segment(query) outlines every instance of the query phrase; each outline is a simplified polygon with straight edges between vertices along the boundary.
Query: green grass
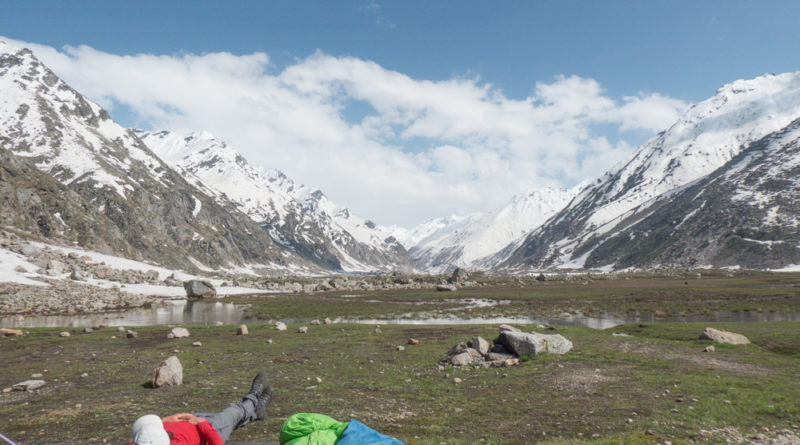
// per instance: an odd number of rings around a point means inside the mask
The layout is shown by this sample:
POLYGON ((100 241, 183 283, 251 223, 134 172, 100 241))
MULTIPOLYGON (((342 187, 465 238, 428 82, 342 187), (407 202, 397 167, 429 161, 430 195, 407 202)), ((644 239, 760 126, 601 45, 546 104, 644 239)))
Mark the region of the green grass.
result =
POLYGON ((126 443, 131 423, 142 414, 218 410, 248 390, 251 377, 259 370, 266 370, 277 393, 266 422, 253 423, 234 434, 233 440, 274 440, 282 422, 294 412, 320 412, 344 421, 354 417, 384 432, 416 444, 533 443, 649 444, 653 443, 724 442, 724 438, 701 436, 699 431, 731 427, 747 433, 766 426, 772 429, 789 428, 800 423, 800 385, 796 379, 800 369, 800 322, 772 323, 650 323, 626 325, 603 331, 573 327, 558 327, 556 331, 574 342, 574 350, 564 356, 541 356, 510 368, 438 370, 437 362, 452 345, 480 334, 491 341, 497 329, 485 325, 433 326, 386 325, 376 334, 374 326, 343 324, 309 326, 308 334, 296 334, 297 324, 278 332, 269 325, 251 324, 249 336, 235 336, 235 326, 189 326, 191 338, 167 340, 168 327, 139 328, 139 338, 129 340, 110 327, 84 335, 74 328, 72 337, 58 338, 59 329, 33 329, 25 337, 0 339, 1 387, 7 387, 41 372, 49 384, 34 393, 0 393, 0 431, 21 443, 126 443), (154 366, 173 353, 184 365, 184 385, 174 388, 151 389, 147 387, 154 366), (701 352, 708 343, 697 338, 705 325, 746 334, 754 344, 743 346, 718 345, 715 353, 701 352), (418 346, 405 345, 409 336, 421 340, 418 346), (201 347, 190 346, 195 341, 203 342, 201 347), (394 350, 401 343, 406 351, 394 350))
POLYGON ((645 312, 661 312, 660 317, 667 321, 694 315, 706 316, 716 311, 739 311, 795 313, 800 312, 800 274, 782 274, 759 272, 740 272, 733 276, 714 271, 703 271, 699 280, 694 272, 682 272, 667 276, 653 276, 649 274, 632 274, 610 279, 603 276, 588 275, 540 283, 527 276, 520 284, 508 278, 487 278, 480 281, 483 285, 461 289, 457 292, 439 292, 429 289, 394 289, 363 291, 340 291, 312 294, 290 294, 265 297, 238 297, 227 299, 234 302, 248 304, 250 313, 260 319, 277 319, 290 318, 300 320, 329 317, 376 319, 396 318, 407 314, 412 318, 424 313, 439 311, 465 318, 484 317, 511 317, 535 315, 539 317, 557 316, 563 312, 574 313, 580 312, 588 316, 598 315, 604 312, 628 313, 645 312), (470 298, 505 300, 509 303, 491 307, 462 310, 463 300, 470 298))

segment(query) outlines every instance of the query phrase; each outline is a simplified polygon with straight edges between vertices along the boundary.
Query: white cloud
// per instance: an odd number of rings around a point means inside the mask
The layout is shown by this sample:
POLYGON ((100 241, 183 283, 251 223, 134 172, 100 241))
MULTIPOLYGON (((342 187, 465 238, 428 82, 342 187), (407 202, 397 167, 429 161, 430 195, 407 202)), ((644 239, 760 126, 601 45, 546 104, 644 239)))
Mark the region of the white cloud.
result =
POLYGON ((624 97, 620 102, 607 96, 597 81, 576 76, 558 76, 551 82, 538 82, 531 97, 512 99, 493 86, 476 78, 456 78, 440 81, 418 80, 366 60, 318 53, 284 68, 273 67, 265 53, 236 56, 227 53, 119 56, 85 46, 57 49, 6 39, 11 44, 28 47, 70 85, 107 108, 122 103, 154 129, 207 130, 230 142, 253 164, 280 169, 295 180, 323 190, 334 201, 347 206, 355 213, 381 223, 410 225, 438 215, 490 210, 525 189, 549 185, 569 186, 581 180, 594 178, 632 150, 624 140, 608 141, 609 135, 599 133, 599 125, 615 124, 620 131, 637 129, 656 132, 673 123, 687 104, 658 94, 624 97), (347 121, 347 106, 353 101, 367 103, 372 109, 358 122, 347 121))

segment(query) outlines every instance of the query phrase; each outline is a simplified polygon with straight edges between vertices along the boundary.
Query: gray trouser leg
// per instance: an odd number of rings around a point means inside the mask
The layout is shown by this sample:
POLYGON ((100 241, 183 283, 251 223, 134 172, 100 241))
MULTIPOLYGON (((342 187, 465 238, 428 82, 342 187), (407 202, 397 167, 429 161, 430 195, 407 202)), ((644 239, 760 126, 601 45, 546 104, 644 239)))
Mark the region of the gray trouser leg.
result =
POLYGON ((208 420, 223 440, 227 442, 233 431, 251 422, 256 419, 255 409, 257 401, 257 396, 253 394, 247 394, 240 402, 232 404, 219 413, 197 413, 194 415, 208 420))

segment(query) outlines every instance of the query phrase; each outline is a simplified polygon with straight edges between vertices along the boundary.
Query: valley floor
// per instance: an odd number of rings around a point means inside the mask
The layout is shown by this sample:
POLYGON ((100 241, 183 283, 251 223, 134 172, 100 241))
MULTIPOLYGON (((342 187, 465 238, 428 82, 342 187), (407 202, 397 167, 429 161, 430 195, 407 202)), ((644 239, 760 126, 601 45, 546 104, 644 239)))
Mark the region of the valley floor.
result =
MULTIPOLYGON (((295 412, 320 412, 344 421, 355 418, 412 444, 650 443, 797 443, 800 437, 800 384, 800 322, 707 322, 699 323, 647 321, 600 330, 585 327, 520 325, 521 330, 561 334, 574 343, 574 350, 562 356, 541 355, 506 368, 440 368, 438 362, 453 345, 479 335, 491 341, 499 333, 495 324, 430 325, 308 324, 308 334, 298 333, 299 322, 280 332, 270 323, 250 323, 248 336, 236 336, 236 325, 189 325, 189 338, 168 339, 169 326, 137 327, 137 338, 127 338, 113 327, 85 333, 74 327, 69 338, 58 335, 69 328, 33 328, 21 336, 0 338, 1 389, 41 374, 46 385, 32 392, 0 392, 0 431, 20 443, 98 444, 127 442, 131 422, 143 414, 217 410, 246 391, 255 372, 265 369, 277 393, 266 422, 250 425, 235 433, 232 440, 275 440, 282 421, 295 412), (153 368, 170 355, 177 355, 185 368, 183 386, 150 389, 153 368), (703 352, 710 342, 697 339, 706 326, 742 333, 753 342, 749 346, 716 345, 716 352, 703 352), (420 340, 418 345, 407 344, 410 337, 420 340)), ((329 293, 237 298, 263 319, 345 317, 393 317, 412 306, 422 311, 447 308, 456 299, 475 297, 508 300, 508 304, 471 308, 464 311, 503 315, 533 308, 557 312, 594 307, 662 311, 665 319, 683 311, 690 313, 722 305, 736 310, 799 311, 796 274, 760 274, 731 277, 721 274, 700 279, 701 285, 681 277, 578 282, 498 283, 452 292, 377 290, 360 294, 329 293)))

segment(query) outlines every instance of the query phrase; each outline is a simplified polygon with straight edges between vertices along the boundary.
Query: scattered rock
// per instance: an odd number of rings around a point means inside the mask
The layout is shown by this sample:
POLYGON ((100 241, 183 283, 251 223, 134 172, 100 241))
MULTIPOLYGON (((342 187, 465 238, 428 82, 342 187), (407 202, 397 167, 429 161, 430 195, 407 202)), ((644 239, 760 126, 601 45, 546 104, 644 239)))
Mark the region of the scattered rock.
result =
POLYGON ((467 345, 476 350, 483 356, 488 355, 490 348, 490 343, 482 337, 478 336, 468 342, 467 345))
POLYGON ((131 338, 138 338, 138 332, 131 330, 127 330, 126 333, 126 337, 130 339, 131 338))
POLYGON ((495 342, 501 344, 509 351, 520 357, 527 356, 534 356, 543 352, 563 355, 574 347, 571 342, 559 334, 549 335, 534 333, 528 333, 508 331, 503 331, 495 342))
POLYGON ((436 290, 439 291, 456 291, 458 290, 456 286, 451 284, 440 284, 436 286, 436 290))
POLYGON ((90 375, 86 372, 82 373, 80 377, 83 378, 88 378, 89 376, 90 375))
POLYGON ((190 335, 188 329, 181 327, 176 327, 171 330, 170 334, 172 334, 174 338, 180 338, 189 337, 190 335))
POLYGON ((42 387, 47 383, 43 380, 27 380, 13 385, 11 389, 18 391, 32 391, 42 387))
POLYGON ((303 333, 304 334, 308 332, 308 328, 305 326, 301 326, 303 327, 299 327, 297 332, 299 333, 303 333))
POLYGON ((455 355, 451 357, 449 361, 451 365, 456 366, 464 366, 469 365, 473 363, 474 359, 473 355, 466 351, 464 351, 455 355))
POLYGON ((188 298, 212 298, 216 296, 216 290, 210 282, 202 280, 190 280, 183 283, 184 288, 188 298))
POLYGON ((310 322, 311 325, 319 325, 322 323, 317 319, 315 319, 310 322))
POLYGON ((520 329, 517 328, 509 325, 507 324, 502 324, 498 327, 500 332, 506 331, 519 332, 520 332, 520 329))
POLYGON ((215 321, 215 326, 222 326, 225 324, 221 321, 217 321, 216 323, 215 321))
POLYGON ((324 322, 324 324, 328 325, 332 324, 332 323, 331 319, 326 317, 323 322, 324 322))
POLYGON ((284 331, 287 330, 287 327, 285 323, 279 321, 275 323, 275 329, 280 331, 284 331))
POLYGON ((73 265, 71 268, 70 279, 74 280, 75 281, 84 281, 85 279, 81 270, 77 266, 73 265))
POLYGON ((399 346, 396 346, 396 350, 401 352, 405 350, 405 347, 401 345, 397 345, 399 346))
POLYGON ((119 326, 117 329, 117 331, 123 333, 121 332, 126 332, 126 330, 123 326, 119 326))
POLYGON ((419 344, 419 340, 414 338, 409 338, 407 342, 410 345, 417 345, 419 344))
POLYGON ((182 384, 183 372, 183 368, 179 360, 176 356, 171 356, 161 363, 155 370, 152 382, 153 387, 157 388, 167 386, 178 386, 182 384))
POLYGON ((90 333, 94 330, 90 327, 84 327, 82 331, 84 333, 90 333))
POLYGON ((9 336, 21 336, 23 335, 23 331, 19 330, 6 328, 2 328, 1 330, 0 328, 0 336, 6 337, 9 336))
POLYGON ((192 346, 197 347, 201 347, 202 345, 203 344, 199 341, 196 341, 192 343, 192 346))
POLYGON ((715 352, 715 347, 712 345, 708 345, 710 346, 705 347, 703 351, 704 352, 715 352))
POLYGON ((453 272, 451 276, 448 281, 451 283, 457 283, 465 281, 469 279, 469 277, 468 273, 464 270, 460 268, 456 268, 453 272))
POLYGON ((453 379, 453 382, 457 384, 461 383, 464 381, 460 378, 457 377, 453 379))
POLYGON ((237 330, 237 335, 248 335, 249 332, 247 326, 243 324, 239 326, 237 330))
POLYGON ((66 331, 63 331, 59 333, 60 338, 61 337, 67 337, 71 336, 70 332, 66 331))
POLYGON ((540 282, 544 282, 548 280, 544 274, 545 273, 541 273, 536 277, 536 281, 540 282))
POLYGON ((271 339, 267 339, 267 344, 273 344, 273 339, 269 338, 271 339))
POLYGON ((740 334, 725 331, 717 330, 713 328, 707 327, 699 338, 701 339, 710 340, 719 343, 732 344, 736 345, 741 344, 748 344, 751 342, 746 337, 740 334))

